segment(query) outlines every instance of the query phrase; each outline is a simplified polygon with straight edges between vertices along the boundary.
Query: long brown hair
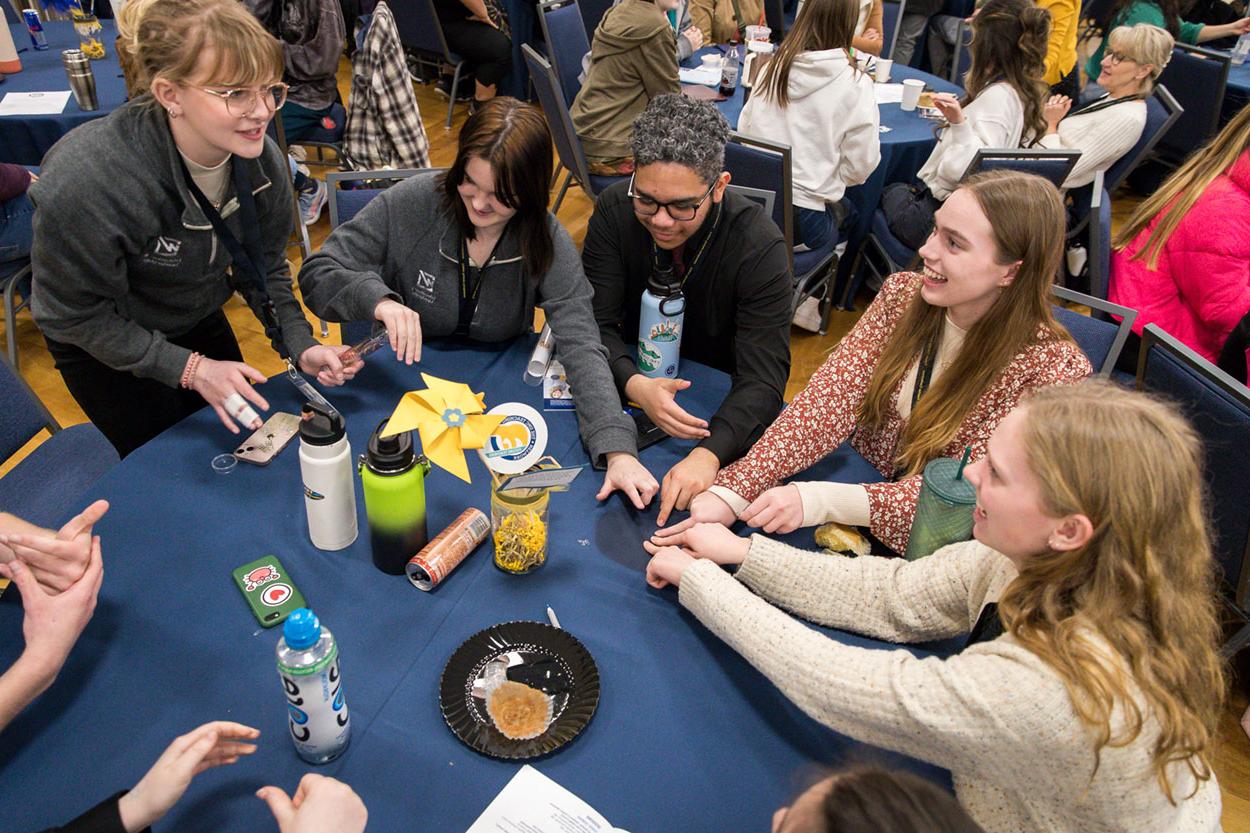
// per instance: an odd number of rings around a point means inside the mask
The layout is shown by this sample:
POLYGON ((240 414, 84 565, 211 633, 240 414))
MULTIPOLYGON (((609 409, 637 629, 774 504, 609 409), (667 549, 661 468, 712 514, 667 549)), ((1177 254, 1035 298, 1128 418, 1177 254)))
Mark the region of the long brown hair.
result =
MULTIPOLYGON (((1052 315, 1049 291, 1060 267, 1065 231, 1065 214, 1062 200, 1055 186, 1041 177, 1017 172, 991 171, 971 176, 958 187, 974 197, 993 228, 998 264, 1021 263, 1012 282, 1000 292, 990 309, 971 327, 954 361, 936 379, 911 412, 901 438, 896 463, 907 474, 919 473, 927 462, 941 455, 984 392, 997 382, 1018 352, 1039 338, 1071 340, 1052 315)), ((876 364, 858 415, 858 425, 872 430, 882 425, 893 406, 894 392, 927 343, 940 339, 946 320, 946 309, 927 304, 918 289, 876 364)))
POLYGON ((509 97, 497 97, 487 102, 468 118, 461 130, 456 158, 443 178, 444 205, 454 216, 462 236, 466 240, 475 239, 476 231, 457 189, 464 182, 466 166, 471 158, 480 158, 490 163, 495 180, 496 197, 502 204, 517 211, 511 222, 517 224, 523 261, 528 276, 537 282, 553 261, 554 246, 548 223, 547 203, 553 170, 552 138, 545 119, 539 109, 509 97))
POLYGON ((1043 110, 1048 90, 1043 78, 1050 27, 1050 13, 1029 0, 988 0, 971 21, 970 65, 966 78, 966 94, 960 105, 967 107, 984 89, 1003 80, 1017 93, 1023 105, 1024 115, 1022 143, 1035 141, 1045 134, 1046 126, 1043 110))
POLYGON ((1139 736, 1148 717, 1159 723, 1151 754, 1156 776, 1169 801, 1175 802, 1172 765, 1183 765, 1198 784, 1211 777, 1211 756, 1224 696, 1213 560, 1203 502, 1203 446, 1193 429, 1172 406, 1104 381, 1090 379, 1075 386, 1039 390, 1025 401, 1024 439, 1030 468, 1040 481, 1043 503, 1051 516, 1086 515, 1094 533, 1085 545, 1069 552, 1047 552, 1027 560, 998 603, 1003 623, 1016 640, 1054 668, 1066 685, 1075 712, 1096 735, 1095 774, 1103 747, 1126 746, 1139 736), (1093 632, 1115 651, 1115 661, 1109 662, 1104 646, 1087 639, 1093 632), (1113 736, 1112 721, 1117 709, 1124 728, 1113 736))
MULTIPOLYGON (((805 0, 793 27, 788 33, 777 52, 764 68, 760 83, 762 93, 783 108, 787 107, 789 102, 788 84, 791 66, 796 58, 804 52, 843 49, 850 60, 850 52, 858 17, 858 7, 855 0, 805 0)), ((855 64, 851 61, 852 68, 856 71, 855 64)))
POLYGON ((1147 258, 1147 267, 1152 270, 1157 268, 1159 256, 1171 235, 1205 190, 1218 176, 1228 171, 1250 147, 1250 105, 1247 105, 1205 146, 1193 154, 1154 193, 1138 206, 1126 224, 1115 237, 1113 244, 1116 249, 1123 249, 1159 215, 1159 220, 1146 242, 1132 257, 1136 260, 1147 258))

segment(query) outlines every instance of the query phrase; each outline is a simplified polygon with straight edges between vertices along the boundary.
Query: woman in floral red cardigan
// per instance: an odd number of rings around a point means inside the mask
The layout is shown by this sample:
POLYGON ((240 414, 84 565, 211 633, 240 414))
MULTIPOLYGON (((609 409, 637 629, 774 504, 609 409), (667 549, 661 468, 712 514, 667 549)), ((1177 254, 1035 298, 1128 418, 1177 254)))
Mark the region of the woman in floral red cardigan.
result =
POLYGON ((896 552, 905 551, 925 464, 936 457, 958 456, 969 446, 974 460, 984 455, 989 434, 1025 393, 1042 386, 1075 382, 1092 372, 1087 358, 1052 316, 1049 291, 1061 259, 1065 215, 1060 196, 1050 183, 1027 174, 999 172, 973 176, 954 192, 937 214, 935 230, 920 251, 924 272, 892 274, 865 314, 798 395, 742 459, 721 471, 712 488, 692 500, 690 519, 658 533, 657 541, 698 521, 730 524, 737 518, 771 533, 832 521, 869 528, 876 538, 896 552), (800 482, 779 486, 781 480, 804 470, 847 441, 888 479, 874 484, 800 482))

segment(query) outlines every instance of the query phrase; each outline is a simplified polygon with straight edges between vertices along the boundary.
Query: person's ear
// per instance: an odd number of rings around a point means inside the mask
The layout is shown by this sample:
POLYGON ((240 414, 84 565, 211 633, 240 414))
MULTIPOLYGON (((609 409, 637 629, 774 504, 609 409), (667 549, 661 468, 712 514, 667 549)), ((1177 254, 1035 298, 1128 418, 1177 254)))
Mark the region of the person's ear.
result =
POLYGON ((1048 545, 1051 550, 1059 552, 1069 552, 1077 549, 1087 544, 1091 539, 1094 533, 1092 522, 1084 514, 1072 514, 1061 519, 1058 525, 1051 533, 1048 539, 1048 545))
POLYGON ((171 118, 176 118, 183 113, 183 89, 175 83, 158 75, 150 84, 150 90, 154 98, 161 107, 166 110, 171 118))
POLYGON ((1017 278, 1022 261, 1016 261, 1008 266, 1004 275, 999 282, 999 287, 1006 288, 1017 278))
POLYGON ((725 189, 731 181, 731 173, 725 170, 719 177, 713 188, 713 201, 718 203, 722 200, 725 189))

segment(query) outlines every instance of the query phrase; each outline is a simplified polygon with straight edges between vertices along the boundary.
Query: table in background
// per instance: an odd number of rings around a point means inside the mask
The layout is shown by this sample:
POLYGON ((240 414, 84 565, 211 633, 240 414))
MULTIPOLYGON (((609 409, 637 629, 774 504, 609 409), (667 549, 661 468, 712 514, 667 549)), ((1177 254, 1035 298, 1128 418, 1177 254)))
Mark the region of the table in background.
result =
POLYGON ((1228 123, 1250 100, 1250 62, 1246 62, 1240 65, 1230 65, 1224 97, 1221 110, 1220 127, 1228 123))
MULTIPOLYGON (((113 20, 103 20, 100 36, 106 50, 105 58, 91 62, 95 77, 99 108, 94 111, 81 111, 71 95, 62 112, 53 115, 0 116, 0 161, 28 165, 39 165, 43 156, 61 137, 80 124, 107 115, 126 101, 127 93, 115 49, 116 29, 113 20)), ((69 83, 61 61, 61 50, 79 47, 80 42, 70 22, 48 21, 44 25, 50 49, 41 51, 33 50, 25 25, 10 25, 11 34, 20 51, 23 72, 7 76, 0 86, 0 96, 13 92, 69 91, 69 83)))
MULTIPOLYGON (((596 507, 601 474, 587 469, 568 492, 551 497, 549 562, 534 574, 516 578, 494 568, 489 540, 434 592, 424 593, 372 567, 359 487, 360 539, 342 552, 320 553, 307 540, 297 449, 287 449, 266 468, 242 464, 229 476, 214 475, 208 462, 234 443, 206 408, 133 453, 93 491, 113 504, 101 525, 106 575, 95 614, 53 688, 9 726, 0 745, 0 786, 14 799, 0 802, 0 830, 35 830, 61 822, 122 787, 132 786, 175 736, 209 719, 231 719, 261 728, 260 750, 233 766, 203 774, 158 829, 187 833, 270 829, 267 809, 252 793, 271 782, 291 791, 309 767, 297 758, 288 735, 286 709, 273 664, 278 631, 258 628, 229 574, 231 569, 268 553, 276 553, 341 647, 345 692, 354 723, 351 745, 341 759, 316 770, 351 783, 369 806, 371 830, 464 831, 521 764, 485 758, 462 745, 443 723, 437 699, 442 666, 462 641, 481 629, 509 620, 544 620, 548 604, 596 658, 603 685, 597 713, 580 738, 535 765, 627 830, 767 830, 771 812, 801 787, 811 765, 877 760, 949 784, 941 770, 851 741, 819 726, 678 605, 674 591, 646 587, 641 540, 653 530, 656 507, 638 513, 617 496, 596 507)), ((442 343, 425 344, 421 365, 405 368, 384 351, 371 357, 360 378, 328 394, 345 415, 355 452, 405 391, 424 387, 419 370, 470 383, 491 405, 515 399, 541 408, 541 389, 521 384, 532 338, 503 349, 442 343)), ((471 451, 472 486, 437 468, 426 481, 430 533, 434 534, 469 505, 488 508, 488 476, 471 451)), ((682 404, 707 417, 728 389, 728 376, 687 363, 681 369, 694 383, 682 404)), ((586 463, 572 413, 549 412, 550 450, 565 465, 586 463)), ((0 603, 0 669, 14 661, 22 612, 12 591, 0 603)), ((668 439, 643 452, 643 461, 658 474, 682 457, 690 444, 668 439)), ((296 410, 296 391, 281 380, 260 388, 274 409, 296 410)), ((872 640, 831 632, 851 645, 880 646, 872 640)))

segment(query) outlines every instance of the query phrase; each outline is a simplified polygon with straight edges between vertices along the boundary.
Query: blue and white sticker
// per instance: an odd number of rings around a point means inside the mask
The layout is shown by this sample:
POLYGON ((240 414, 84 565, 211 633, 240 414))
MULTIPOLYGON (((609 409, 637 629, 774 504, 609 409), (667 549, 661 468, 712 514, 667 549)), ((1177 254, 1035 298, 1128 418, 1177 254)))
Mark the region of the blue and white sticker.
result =
POLYGON ((485 465, 490 469, 501 474, 518 474, 528 470, 545 454, 548 438, 548 427, 540 413, 531 406, 516 401, 498 404, 487 413, 493 415, 504 414, 505 418, 488 438, 479 453, 485 465))

